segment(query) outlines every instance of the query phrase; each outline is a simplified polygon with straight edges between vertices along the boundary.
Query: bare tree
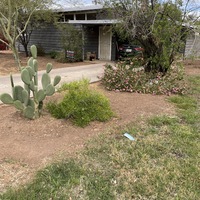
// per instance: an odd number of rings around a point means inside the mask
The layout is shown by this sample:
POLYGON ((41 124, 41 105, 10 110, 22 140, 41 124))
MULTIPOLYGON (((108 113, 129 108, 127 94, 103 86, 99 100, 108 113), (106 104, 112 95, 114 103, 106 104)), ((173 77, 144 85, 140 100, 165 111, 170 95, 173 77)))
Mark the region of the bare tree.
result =
MULTIPOLYGON (((43 27, 46 25, 44 24, 53 23, 56 21, 57 17, 56 13, 52 11, 52 10, 48 8, 43 8, 45 9, 35 11, 29 21, 28 25, 24 31, 22 32, 21 33, 18 39, 19 43, 20 43, 23 45, 27 58, 29 55, 28 46, 33 30, 37 28, 42 26, 43 27)), ((23 30, 24 28, 29 15, 27 12, 24 12, 20 13, 20 19, 18 24, 18 28, 19 30, 23 30)))
POLYGON ((47 0, 34 0, 36 1, 28 0, 20 0, 16 1, 6 0, 1 0, 0 3, 0 24, 1 30, 5 38, 8 42, 1 41, 7 44, 12 51, 15 59, 17 63, 19 70, 21 70, 21 65, 18 52, 16 48, 16 42, 22 35, 27 29, 28 25, 33 14, 35 12, 43 6, 48 4, 51 1, 47 0), (22 18, 22 14, 23 14, 26 13, 26 19, 24 22, 23 27, 20 27, 19 25, 22 18))

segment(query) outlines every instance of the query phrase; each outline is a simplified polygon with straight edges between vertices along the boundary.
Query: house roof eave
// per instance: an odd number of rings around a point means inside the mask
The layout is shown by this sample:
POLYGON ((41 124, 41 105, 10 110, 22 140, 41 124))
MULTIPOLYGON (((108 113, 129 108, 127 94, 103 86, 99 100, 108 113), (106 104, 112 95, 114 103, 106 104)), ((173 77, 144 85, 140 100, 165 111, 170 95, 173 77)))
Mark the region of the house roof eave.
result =
POLYGON ((114 24, 119 23, 119 20, 113 19, 109 20, 69 20, 68 23, 71 24, 95 24, 93 25, 98 24, 100 25, 103 24, 105 25, 106 24, 114 24))

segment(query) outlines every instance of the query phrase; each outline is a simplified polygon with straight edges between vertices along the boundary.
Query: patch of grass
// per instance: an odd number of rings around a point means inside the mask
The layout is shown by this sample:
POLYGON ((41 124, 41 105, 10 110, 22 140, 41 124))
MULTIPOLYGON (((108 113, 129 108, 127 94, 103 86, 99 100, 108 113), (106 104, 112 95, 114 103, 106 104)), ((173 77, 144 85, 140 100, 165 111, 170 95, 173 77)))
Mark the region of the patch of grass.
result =
POLYGON ((196 77, 194 74, 193 76, 189 76, 188 81, 189 79, 190 84, 192 85, 191 90, 191 94, 200 94, 200 76, 196 75, 196 77))
POLYGON ((188 96, 173 96, 169 98, 170 101, 176 104, 177 107, 184 110, 191 109, 196 109, 197 107, 197 100, 192 97, 188 96))
POLYGON ((23 187, 16 191, 17 190, 10 190, 5 194, 1 196, 0 195, 0 199, 9 200, 42 199, 60 199, 60 196, 64 197, 68 199, 69 199, 69 194, 67 193, 63 193, 63 191, 68 190, 73 186, 78 185, 80 181, 80 177, 82 176, 84 172, 82 168, 76 162, 72 160, 67 160, 69 161, 64 161, 60 163, 56 163, 52 164, 44 169, 44 170, 38 172, 33 182, 23 187))
MULTIPOLYGON (((130 128, 128 132, 136 138, 136 141, 132 142, 125 138, 121 137, 120 138, 114 133, 111 138, 105 138, 101 137, 90 143, 88 149, 85 154, 84 160, 95 168, 104 170, 104 172, 112 170, 116 174, 112 181, 112 190, 115 195, 115 199, 183 199, 187 196, 188 199, 198 199, 200 195, 198 188, 200 185, 199 181, 198 152, 200 149, 198 133, 193 130, 190 126, 182 125, 179 123, 172 123, 171 117, 161 116, 167 124, 160 125, 151 123, 140 129, 130 128), (156 128, 157 131, 153 135, 151 132, 152 127, 156 128)), ((119 135, 123 135, 122 131, 119 135)))
POLYGON ((179 122, 179 119, 177 117, 161 116, 156 116, 151 118, 148 120, 148 123, 153 126, 160 127, 164 126, 165 125, 172 125, 179 122))
POLYGON ((180 118, 181 116, 182 121, 189 124, 194 124, 192 125, 198 124, 198 123, 200 116, 199 110, 198 99, 195 98, 191 96, 172 96, 174 97, 170 97, 169 100, 170 101, 176 104, 176 105, 179 109, 178 111, 180 118))

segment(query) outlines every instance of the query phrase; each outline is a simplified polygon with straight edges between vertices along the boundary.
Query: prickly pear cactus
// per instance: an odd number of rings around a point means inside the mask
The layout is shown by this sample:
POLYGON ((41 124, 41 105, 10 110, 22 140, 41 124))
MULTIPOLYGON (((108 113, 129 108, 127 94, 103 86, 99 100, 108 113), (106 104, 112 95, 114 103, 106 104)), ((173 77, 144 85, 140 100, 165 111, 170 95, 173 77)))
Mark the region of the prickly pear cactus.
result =
POLYGON ((61 78, 60 76, 55 76, 54 80, 52 82, 49 74, 52 69, 52 64, 50 63, 49 62, 46 66, 46 71, 42 76, 41 82, 42 88, 38 90, 38 63, 36 59, 37 59, 37 49, 35 45, 32 45, 30 49, 31 51, 32 57, 28 60, 27 65, 27 66, 22 69, 21 72, 21 79, 24 83, 24 87, 20 86, 15 86, 14 83, 12 75, 10 76, 12 91, 12 97, 10 94, 4 93, 0 95, 0 99, 3 103, 12 105, 17 109, 21 111, 26 118, 33 119, 37 118, 40 116, 43 106, 43 100, 44 100, 46 96, 50 96, 54 94, 55 92, 55 86, 60 82, 61 78))

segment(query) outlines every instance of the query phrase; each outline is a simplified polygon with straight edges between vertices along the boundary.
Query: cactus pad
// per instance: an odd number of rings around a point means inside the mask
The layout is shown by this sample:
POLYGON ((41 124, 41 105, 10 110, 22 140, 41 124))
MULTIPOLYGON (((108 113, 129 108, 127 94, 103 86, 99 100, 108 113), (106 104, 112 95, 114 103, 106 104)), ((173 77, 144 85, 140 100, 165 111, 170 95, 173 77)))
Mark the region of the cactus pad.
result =
POLYGON ((31 67, 34 68, 33 61, 34 60, 32 56, 31 59, 30 57, 27 63, 28 65, 29 66, 31 67))
POLYGON ((55 92, 55 87, 51 84, 49 84, 46 89, 45 92, 46 95, 49 96, 53 95, 55 92))
POLYGON ((61 81, 61 77, 59 76, 55 76, 53 83, 53 86, 55 86, 61 81))
POLYGON ((41 79, 42 83, 42 86, 44 90, 45 90, 47 86, 51 83, 51 80, 49 74, 45 73, 42 75, 42 81, 41 79))
POLYGON ((4 93, 0 95, 0 99, 3 103, 8 104, 13 104, 13 98, 8 94, 6 93, 4 93))
POLYGON ((16 109, 23 111, 24 110, 24 106, 22 102, 18 100, 16 100, 15 102, 14 100, 14 105, 16 109))
POLYGON ((51 71, 53 66, 51 65, 53 64, 49 63, 46 65, 46 73, 50 73, 50 71, 51 71))
POLYGON ((33 61, 34 71, 37 72, 38 70, 38 62, 35 58, 33 61))
POLYGON ((37 58, 37 47, 34 45, 32 45, 31 48, 30 47, 32 57, 35 59, 37 58))
POLYGON ((23 69, 21 72, 21 78, 24 83, 28 85, 30 85, 31 80, 29 72, 27 69, 23 69))
POLYGON ((30 106, 29 106, 25 108, 23 114, 24 112, 24 116, 30 119, 33 119, 34 117, 34 109, 30 106))
POLYGON ((45 96, 44 89, 43 91, 42 89, 38 91, 36 95, 38 102, 40 102, 44 100, 46 95, 45 96))
POLYGON ((28 104, 29 98, 29 94, 27 90, 23 89, 22 94, 22 98, 25 106, 29 105, 28 104))
POLYGON ((22 95, 23 87, 21 86, 15 86, 13 89, 13 100, 16 101, 14 100, 18 100, 22 102, 23 102, 22 95))

